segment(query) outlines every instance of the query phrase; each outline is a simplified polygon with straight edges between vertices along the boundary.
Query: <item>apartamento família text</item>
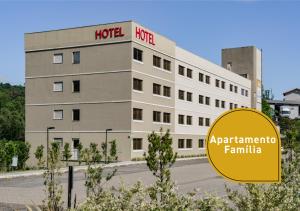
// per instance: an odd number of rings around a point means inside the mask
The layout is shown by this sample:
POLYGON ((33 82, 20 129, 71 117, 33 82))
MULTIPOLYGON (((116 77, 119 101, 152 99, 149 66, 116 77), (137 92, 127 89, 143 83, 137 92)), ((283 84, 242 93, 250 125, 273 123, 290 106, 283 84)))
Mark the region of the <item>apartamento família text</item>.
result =
POLYGON ((262 149, 261 145, 268 144, 276 144, 277 139, 274 137, 237 137, 239 136, 231 137, 216 137, 212 135, 209 140, 210 144, 216 144, 217 146, 224 145, 224 153, 227 154, 260 154, 262 153, 262 149), (238 145, 240 146, 235 146, 238 145))

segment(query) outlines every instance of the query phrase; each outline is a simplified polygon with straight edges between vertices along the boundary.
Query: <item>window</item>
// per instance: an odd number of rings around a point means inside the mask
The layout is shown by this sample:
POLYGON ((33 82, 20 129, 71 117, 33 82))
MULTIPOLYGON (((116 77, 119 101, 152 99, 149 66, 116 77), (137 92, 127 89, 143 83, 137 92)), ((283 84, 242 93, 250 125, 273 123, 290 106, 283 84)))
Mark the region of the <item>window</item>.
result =
POLYGON ((230 109, 233 109, 233 103, 230 103, 230 109))
POLYGON ((161 66, 161 58, 157 56, 153 55, 153 66, 160 68, 161 66))
POLYGON ((133 88, 134 90, 143 91, 143 81, 139 79, 135 78, 133 80, 133 88))
POLYGON ((203 126, 204 124, 204 118, 203 117, 199 117, 198 120, 198 122, 199 126, 203 126))
POLYGON ((207 76, 206 74, 205 80, 207 84, 210 84, 210 76, 207 76))
POLYGON ((178 71, 179 75, 180 75, 184 76, 184 70, 185 68, 183 66, 179 65, 178 67, 178 71))
POLYGON ((236 104, 234 104, 234 108, 237 108, 239 106, 236 104))
POLYGON ((199 81, 202 82, 203 82, 204 78, 204 77, 203 73, 199 73, 199 81))
POLYGON ((134 48, 133 55, 134 53, 133 57, 135 61, 136 60, 142 62, 143 60, 143 51, 136 48, 134 48))
POLYGON ((80 51, 75 51, 77 52, 73 52, 73 64, 80 64, 80 51))
POLYGON ((187 76, 188 78, 192 78, 192 70, 188 68, 187 69, 187 76))
POLYGON ((204 139, 199 139, 198 146, 200 148, 204 148, 204 139))
POLYGON ((236 86, 234 86, 234 92, 237 93, 238 93, 238 87, 236 86))
POLYGON ((58 143, 60 148, 64 147, 63 146, 63 138, 53 138, 53 142, 56 143, 58 143))
POLYGON ((143 118, 143 110, 138 108, 133 108, 133 120, 142 120, 143 118))
POLYGON ((171 62, 168 60, 164 59, 163 62, 163 68, 166 70, 170 71, 171 69, 171 62))
POLYGON ((54 82, 53 85, 53 91, 56 92, 62 92, 63 90, 63 82, 54 82))
POLYGON ((183 149, 184 147, 184 139, 178 139, 178 147, 179 149, 183 149))
POLYGON ((74 80, 73 83, 73 92, 76 93, 80 92, 80 81, 78 80, 74 80))
POLYGON ((227 65, 227 70, 230 70, 231 72, 232 68, 232 62, 228 62, 227 65))
POLYGON ((161 93, 161 85, 153 83, 153 94, 155 94, 160 95, 161 93))
POLYGON ((245 91, 242 87, 241 89, 241 95, 244 95, 244 91, 245 91))
POLYGON ((204 103, 204 96, 203 95, 199 95, 199 103, 202 104, 204 103))
POLYGON ((220 80, 216 79, 215 82, 215 86, 218 87, 220 86, 220 80))
POLYGON ((171 88, 166 86, 164 86, 163 89, 163 95, 166 97, 170 97, 171 95, 171 88))
POLYGON ((224 108, 225 108, 225 101, 221 101, 221 107, 224 108))
POLYGON ((233 86, 234 85, 230 84, 230 91, 233 92, 233 86))
POLYGON ((205 119, 205 124, 206 126, 210 126, 210 119, 208 118, 205 119))
POLYGON ((187 101, 193 102, 192 101, 192 93, 188 92, 187 93, 187 101))
POLYGON ((153 122, 161 122, 161 112, 159 111, 153 111, 153 122))
POLYGON ((72 114, 73 118, 73 121, 80 121, 80 109, 73 109, 73 116, 72 114))
POLYGON ((192 139, 186 139, 186 148, 192 148, 192 139))
POLYGON ((133 150, 142 150, 142 138, 133 138, 133 150))
POLYGON ((219 104, 219 100, 217 98, 215 101, 215 107, 219 107, 220 105, 219 104))
POLYGON ((179 113, 178 118, 178 124, 184 124, 184 115, 180 115, 179 113))
POLYGON ((187 125, 192 125, 192 116, 186 116, 187 120, 187 125))
POLYGON ((73 145, 73 149, 78 149, 79 148, 80 140, 79 138, 72 138, 73 145))
POLYGON ((225 89, 225 81, 222 81, 221 84, 221 88, 224 89, 225 89))
POLYGON ((210 97, 205 97, 205 103, 206 105, 210 105, 210 97))
POLYGON ((184 91, 183 90, 179 90, 178 94, 178 98, 182 100, 184 100, 184 91))
POLYGON ((248 96, 248 90, 245 90, 245 96, 248 96))
POLYGON ((170 117, 171 119, 171 114, 169 113, 165 113, 167 112, 163 113, 163 122, 166 123, 170 123, 171 121, 170 117))
POLYGON ((63 118, 63 110, 54 110, 53 115, 53 119, 56 120, 62 120, 63 118))
POLYGON ((61 53, 57 53, 59 54, 54 54, 53 57, 53 63, 56 64, 62 64, 63 62, 63 54, 61 53))

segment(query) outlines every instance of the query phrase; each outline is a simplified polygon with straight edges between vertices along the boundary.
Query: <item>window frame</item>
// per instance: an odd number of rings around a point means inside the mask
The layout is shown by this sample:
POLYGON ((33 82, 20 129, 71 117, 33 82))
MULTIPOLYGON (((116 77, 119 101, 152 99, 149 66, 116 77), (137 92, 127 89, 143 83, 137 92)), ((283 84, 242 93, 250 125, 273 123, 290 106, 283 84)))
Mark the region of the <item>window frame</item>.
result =
POLYGON ((143 149, 143 138, 133 138, 132 141, 132 150, 135 151, 142 151, 143 149), (139 142, 138 144, 135 142, 139 142))
POLYGON ((80 109, 72 109, 72 120, 73 122, 77 122, 80 121, 81 117, 80 112, 81 114, 80 109), (77 112, 78 112, 78 119, 73 118, 75 117, 74 113, 77 112))
POLYGON ((153 111, 153 122, 158 123, 162 122, 161 121, 161 113, 163 112, 159 111, 153 111))
POLYGON ((81 88, 81 84, 80 80, 73 80, 72 83, 72 92, 75 93, 80 93, 81 88), (75 84, 78 83, 77 86, 78 84, 78 90, 75 91, 75 86, 76 88, 75 84))
POLYGON ((63 81, 57 81, 53 82, 53 92, 63 92, 64 88, 63 81), (58 85, 56 84, 61 84, 61 90, 57 90, 55 89, 55 85, 58 85))
POLYGON ((55 64, 63 64, 63 59, 64 61, 63 54, 64 53, 54 53, 53 55, 53 59, 52 63, 55 64), (61 56, 61 62, 55 62, 55 57, 57 56, 61 56))
POLYGON ((144 63, 143 62, 143 50, 141 50, 139 49, 134 47, 133 50, 133 60, 140 62, 144 63), (136 57, 138 58, 135 58, 136 57))
POLYGON ((73 52, 72 53, 72 64, 80 64, 81 60, 80 53, 80 51, 75 51, 73 52), (76 59, 78 59, 79 57, 79 61, 75 59, 75 56, 76 54, 80 56, 76 59))
POLYGON ((143 121, 143 109, 139 108, 133 108, 133 109, 132 113, 133 111, 132 118, 135 122, 136 121, 143 121))
POLYGON ((133 90, 143 92, 143 80, 137 78, 133 78, 133 90), (134 82, 138 81, 137 82, 137 83, 134 82), (137 86, 139 87, 136 87, 137 86))
POLYGON ((63 110, 64 109, 54 109, 53 112, 53 120, 63 120, 64 116, 64 114, 62 113, 64 113, 63 110), (61 112, 61 118, 56 118, 55 115, 56 117, 55 113, 57 112, 61 112))

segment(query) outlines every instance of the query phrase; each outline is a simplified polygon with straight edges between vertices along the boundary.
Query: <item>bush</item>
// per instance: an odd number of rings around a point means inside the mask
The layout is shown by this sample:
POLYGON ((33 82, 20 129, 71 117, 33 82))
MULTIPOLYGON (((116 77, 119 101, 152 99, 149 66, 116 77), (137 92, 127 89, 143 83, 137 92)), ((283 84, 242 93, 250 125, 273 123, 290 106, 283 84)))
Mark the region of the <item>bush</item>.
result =
POLYGON ((18 157, 18 165, 16 169, 25 169, 25 164, 29 157, 30 145, 29 143, 21 141, 2 141, 4 140, 0 141, 0 170, 4 171, 8 171, 12 169, 11 166, 13 157, 16 156, 18 157))

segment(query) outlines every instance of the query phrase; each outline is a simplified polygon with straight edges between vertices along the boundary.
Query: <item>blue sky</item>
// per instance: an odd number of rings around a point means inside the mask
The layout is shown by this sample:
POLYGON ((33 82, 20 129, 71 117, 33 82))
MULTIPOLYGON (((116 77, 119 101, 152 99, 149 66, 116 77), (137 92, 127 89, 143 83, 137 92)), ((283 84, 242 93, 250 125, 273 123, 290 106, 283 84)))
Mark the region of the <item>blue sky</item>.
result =
POLYGON ((300 86, 300 2, 292 1, 288 2, 282 1, 277 2, 247 1, 200 1, 153 1, 116 1, 112 2, 106 1, 45 1, 41 2, 35 1, 6 1, 0 1, 0 21, 1 25, 0 38, 0 81, 16 84, 23 84, 25 67, 24 54, 24 43, 23 38, 25 32, 41 31, 53 29, 79 26, 126 20, 133 20, 153 30, 174 40, 180 46, 218 64, 221 62, 221 48, 255 45, 263 50, 263 81, 265 89, 272 89, 276 98, 282 98, 282 92, 300 86))

